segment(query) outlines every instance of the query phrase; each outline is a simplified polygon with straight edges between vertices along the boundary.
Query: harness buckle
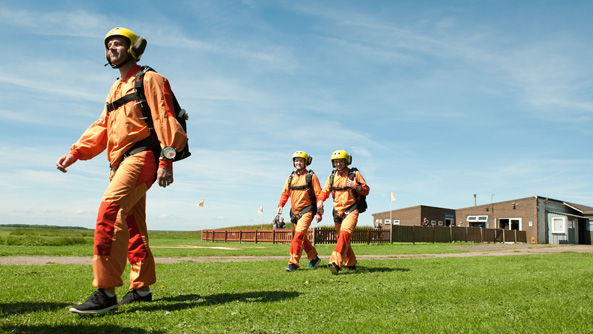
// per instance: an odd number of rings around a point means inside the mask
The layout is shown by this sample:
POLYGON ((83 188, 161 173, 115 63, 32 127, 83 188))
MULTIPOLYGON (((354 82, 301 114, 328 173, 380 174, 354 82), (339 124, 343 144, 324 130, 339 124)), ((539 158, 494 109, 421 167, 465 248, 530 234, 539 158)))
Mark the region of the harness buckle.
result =
POLYGON ((135 114, 138 119, 146 120, 148 118, 144 116, 144 114, 143 113, 143 117, 139 117, 136 111, 136 106, 139 105, 140 105, 141 110, 143 110, 143 101, 137 101, 133 106, 133 110, 135 114))

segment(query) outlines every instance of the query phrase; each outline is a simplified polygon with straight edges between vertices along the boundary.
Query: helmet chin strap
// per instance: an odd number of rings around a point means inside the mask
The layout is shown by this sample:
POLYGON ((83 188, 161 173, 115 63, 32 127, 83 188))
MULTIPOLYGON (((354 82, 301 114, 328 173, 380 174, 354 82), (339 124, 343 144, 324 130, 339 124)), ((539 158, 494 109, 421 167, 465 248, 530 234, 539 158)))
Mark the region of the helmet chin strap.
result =
POLYGON ((118 65, 115 65, 110 62, 104 65, 104 66, 108 66, 109 65, 114 69, 120 68, 120 67, 124 65, 128 62, 132 60, 133 58, 128 51, 127 53, 128 57, 125 61, 118 65))

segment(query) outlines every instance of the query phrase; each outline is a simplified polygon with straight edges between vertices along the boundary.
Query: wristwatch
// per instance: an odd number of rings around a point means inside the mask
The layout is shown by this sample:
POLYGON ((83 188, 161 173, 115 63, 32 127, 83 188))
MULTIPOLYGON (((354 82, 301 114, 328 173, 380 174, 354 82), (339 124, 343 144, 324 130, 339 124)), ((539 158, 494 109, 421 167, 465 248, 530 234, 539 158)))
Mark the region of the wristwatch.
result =
POLYGON ((176 151, 174 148, 170 147, 166 146, 168 147, 164 147, 161 151, 161 157, 166 159, 173 160, 175 157, 177 152, 176 151))

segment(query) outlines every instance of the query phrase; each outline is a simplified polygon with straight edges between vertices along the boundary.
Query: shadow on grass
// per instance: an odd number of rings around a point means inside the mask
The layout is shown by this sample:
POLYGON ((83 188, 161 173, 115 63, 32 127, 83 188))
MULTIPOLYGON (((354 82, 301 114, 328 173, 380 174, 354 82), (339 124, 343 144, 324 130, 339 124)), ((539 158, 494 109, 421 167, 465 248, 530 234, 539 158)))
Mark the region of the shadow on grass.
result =
POLYGON ((340 272, 340 275, 352 275, 357 274, 372 273, 379 272, 377 273, 398 272, 408 272, 411 270, 407 268, 391 268, 371 267, 367 267, 357 266, 357 269, 354 271, 347 271, 345 270, 340 272))
POLYGON ((141 305, 143 311, 164 310, 172 311, 196 307, 223 304, 231 302, 244 302, 248 303, 259 302, 274 302, 298 297, 300 293, 292 291, 262 291, 258 292, 232 293, 224 293, 202 296, 194 294, 166 297, 156 300, 153 303, 141 305), (169 303, 164 305, 162 302, 169 303))
POLYGON ((7 315, 27 313, 31 312, 44 311, 52 311, 58 309, 65 308, 71 304, 62 303, 40 302, 13 302, 11 303, 0 303, 0 315, 7 315))
POLYGON ((382 268, 376 267, 368 268, 362 267, 359 269, 363 269, 359 271, 370 272, 395 272, 393 271, 402 272, 408 272, 411 270, 407 268, 382 268))
MULTIPOLYGON (((112 325, 67 325, 57 326, 43 325, 33 326, 21 325, 17 326, 7 325, 2 325, 0 329, 4 334, 5 332, 12 333, 52 333, 50 334, 59 333, 104 333, 124 333, 137 334, 148 333, 148 331, 139 328, 123 327, 112 325)), ((166 332, 150 330, 150 333, 156 333, 158 334, 166 332)))

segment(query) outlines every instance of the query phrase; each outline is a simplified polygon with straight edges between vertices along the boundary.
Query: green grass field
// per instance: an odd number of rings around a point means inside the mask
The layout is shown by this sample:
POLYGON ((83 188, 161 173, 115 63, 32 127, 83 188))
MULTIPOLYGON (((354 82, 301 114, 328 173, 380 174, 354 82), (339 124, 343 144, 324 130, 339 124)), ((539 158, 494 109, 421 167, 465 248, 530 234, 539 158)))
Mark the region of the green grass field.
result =
MULTIPOLYGON (((95 290, 91 286, 92 266, 60 265, 28 266, 0 265, 0 332, 8 333, 346 333, 593 333, 592 272, 593 255, 568 252, 548 255, 524 255, 496 257, 440 258, 422 258, 391 260, 360 260, 357 273, 333 275, 325 268, 288 273, 283 271, 287 261, 157 264, 158 283, 152 286, 154 299, 153 303, 125 305, 118 312, 101 316, 81 316, 67 312, 68 307, 84 301, 95 290)), ((156 256, 184 256, 284 255, 288 258, 288 245, 203 243, 193 236, 181 233, 153 233, 151 241, 156 256), (239 250, 158 248, 178 245, 235 247, 239 250)), ((55 246, 0 245, 0 255, 90 255, 93 243, 55 246)), ((409 254, 451 252, 451 245, 408 244, 404 245, 353 245, 357 254, 409 254)), ((322 255, 330 255, 332 245, 318 247, 322 255)), ((118 297, 126 293, 127 285, 117 289, 118 297)), ((41 238, 50 239, 60 237, 46 235, 41 238)))

